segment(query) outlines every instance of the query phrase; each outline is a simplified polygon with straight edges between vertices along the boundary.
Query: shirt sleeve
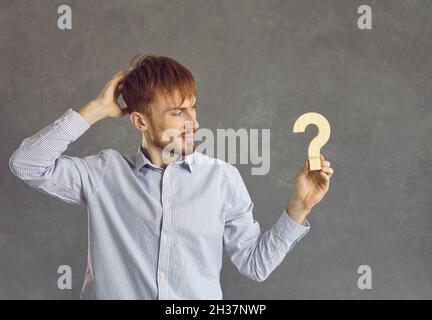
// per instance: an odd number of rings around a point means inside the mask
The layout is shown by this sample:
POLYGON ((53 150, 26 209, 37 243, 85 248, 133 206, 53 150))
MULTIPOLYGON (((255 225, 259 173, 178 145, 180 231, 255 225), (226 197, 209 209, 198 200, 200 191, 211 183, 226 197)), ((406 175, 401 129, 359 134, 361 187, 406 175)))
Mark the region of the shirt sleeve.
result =
POLYGON ((90 128, 90 124, 77 112, 70 107, 66 112, 51 124, 33 135, 23 140, 18 148, 9 159, 9 166, 13 174, 30 186, 44 193, 68 203, 86 206, 88 197, 96 190, 99 180, 103 175, 108 162, 108 149, 104 149, 97 154, 81 158, 62 154, 68 146, 82 135, 90 128))
POLYGON ((230 182, 230 190, 224 211, 225 213, 225 226, 223 239, 225 249, 232 262, 236 267, 240 273, 258 282, 264 281, 276 267, 280 265, 286 255, 295 245, 310 229, 309 221, 305 220, 303 225, 298 224, 288 216, 286 209, 274 225, 270 229, 261 234, 260 225, 253 217, 252 211, 254 206, 243 180, 237 168, 233 166, 234 170, 230 182))

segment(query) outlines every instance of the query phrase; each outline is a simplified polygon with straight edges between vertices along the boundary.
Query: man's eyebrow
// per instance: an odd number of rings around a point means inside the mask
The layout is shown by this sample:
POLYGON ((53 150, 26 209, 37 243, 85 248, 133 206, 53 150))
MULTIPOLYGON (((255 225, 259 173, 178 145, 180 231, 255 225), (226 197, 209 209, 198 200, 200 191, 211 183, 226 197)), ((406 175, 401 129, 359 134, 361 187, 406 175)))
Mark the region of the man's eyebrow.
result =
MULTIPOLYGON (((164 111, 166 112, 174 110, 179 110, 188 109, 185 107, 175 107, 167 109, 164 111)), ((196 101, 192 107, 194 107, 198 104, 197 103, 196 101)))

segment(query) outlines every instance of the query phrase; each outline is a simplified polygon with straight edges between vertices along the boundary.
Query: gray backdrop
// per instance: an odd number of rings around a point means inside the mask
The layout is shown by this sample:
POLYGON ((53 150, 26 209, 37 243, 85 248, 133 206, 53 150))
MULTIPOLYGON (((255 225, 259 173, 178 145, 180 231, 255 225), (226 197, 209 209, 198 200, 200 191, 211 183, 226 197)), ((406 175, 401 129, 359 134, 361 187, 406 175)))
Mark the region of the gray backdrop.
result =
MULTIPOLYGON (((305 112, 314 111, 325 115, 332 127, 332 135, 321 151, 330 160, 335 171, 328 194, 310 213, 311 230, 266 281, 259 284, 240 275, 225 255, 221 278, 224 299, 392 299, 432 298, 432 232, 432 170, 431 138, 432 134, 431 91, 432 1, 345 1, 257 1, 169 1, 95 0, 89 1, 2 1, 0 15, 1 118, 0 247, 0 299, 78 299, 83 282, 87 255, 87 221, 85 209, 67 204, 32 189, 13 176, 8 167, 8 160, 21 141, 51 123, 69 107, 77 108, 96 96, 115 72, 127 68, 132 55, 145 52, 169 56, 189 67, 197 79, 198 119, 202 128, 244 128, 271 129, 271 171, 265 176, 251 176, 252 164, 238 165, 255 205, 254 214, 263 231, 271 227, 286 206, 293 190, 294 178, 307 154, 307 146, 318 131, 311 125, 304 134, 291 134, 294 120, 305 112), (57 267, 63 264, 71 265, 73 273, 73 289, 61 291, 57 287, 57 267), (373 30, 357 29, 357 7, 362 4, 371 5, 373 14, 373 30), (57 8, 63 4, 71 5, 73 12, 73 30, 57 29, 57 8), (372 290, 359 290, 357 268, 364 263, 372 268, 372 290)), ((109 119, 97 123, 68 149, 65 154, 79 156, 93 154, 104 148, 114 148, 124 153, 134 153, 142 137, 125 116, 121 120, 109 119)))

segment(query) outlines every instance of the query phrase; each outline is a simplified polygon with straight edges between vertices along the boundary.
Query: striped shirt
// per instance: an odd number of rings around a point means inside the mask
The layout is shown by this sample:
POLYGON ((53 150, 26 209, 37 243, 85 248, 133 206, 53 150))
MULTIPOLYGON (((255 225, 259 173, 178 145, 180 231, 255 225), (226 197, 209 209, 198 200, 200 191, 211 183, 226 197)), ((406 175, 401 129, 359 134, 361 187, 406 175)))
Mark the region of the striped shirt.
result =
POLYGON ((240 273, 255 281, 263 281, 283 260, 286 255, 311 227, 306 219, 303 226, 294 222, 284 210, 277 222, 266 232, 261 233, 259 224, 252 216, 253 204, 240 173, 236 167, 219 159, 214 159, 196 151, 170 164, 164 169, 151 163, 143 153, 140 145, 136 153, 122 154, 114 149, 103 149, 99 153, 83 157, 74 157, 63 154, 69 144, 76 140, 90 128, 89 123, 77 112, 70 108, 53 123, 30 137, 24 139, 8 162, 13 174, 30 186, 65 202, 86 207, 88 216, 88 256, 86 273, 80 299, 222 299, 220 276, 224 249, 240 273))

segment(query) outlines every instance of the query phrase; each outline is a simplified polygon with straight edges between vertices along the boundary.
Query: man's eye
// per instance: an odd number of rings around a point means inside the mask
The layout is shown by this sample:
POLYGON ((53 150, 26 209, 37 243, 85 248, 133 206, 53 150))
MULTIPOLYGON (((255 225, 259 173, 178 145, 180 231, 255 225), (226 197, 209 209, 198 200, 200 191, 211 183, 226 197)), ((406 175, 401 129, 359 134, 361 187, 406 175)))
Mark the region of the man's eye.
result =
POLYGON ((178 116, 182 114, 183 112, 184 111, 180 111, 176 113, 173 114, 176 116, 178 116))

